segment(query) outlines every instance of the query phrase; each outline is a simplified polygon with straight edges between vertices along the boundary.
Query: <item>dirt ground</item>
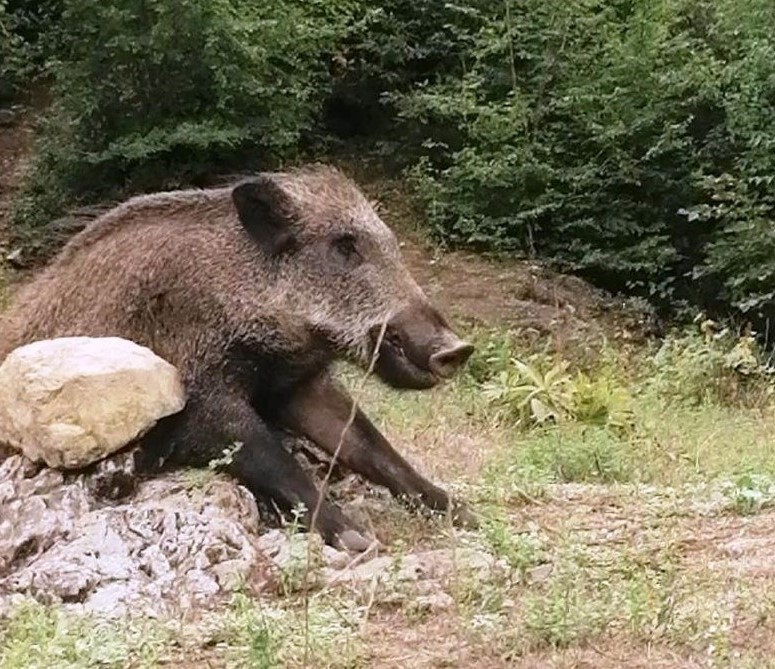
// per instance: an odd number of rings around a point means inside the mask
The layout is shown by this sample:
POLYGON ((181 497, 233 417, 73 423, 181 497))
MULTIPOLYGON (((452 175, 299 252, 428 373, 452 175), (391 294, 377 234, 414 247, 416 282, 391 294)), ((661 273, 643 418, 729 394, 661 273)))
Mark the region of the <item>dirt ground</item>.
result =
POLYGON ((17 191, 29 158, 33 132, 31 126, 24 116, 19 116, 12 122, 0 123, 0 234, 6 230, 8 215, 12 200, 17 191))

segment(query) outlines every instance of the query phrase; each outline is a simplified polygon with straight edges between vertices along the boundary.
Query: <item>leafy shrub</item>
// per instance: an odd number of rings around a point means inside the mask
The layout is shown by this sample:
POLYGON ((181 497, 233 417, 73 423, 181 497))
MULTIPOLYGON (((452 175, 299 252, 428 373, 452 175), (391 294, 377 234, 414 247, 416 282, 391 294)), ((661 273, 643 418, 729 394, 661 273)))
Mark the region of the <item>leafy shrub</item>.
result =
POLYGON ((17 32, 13 14, 9 12, 7 0, 0 0, 0 103, 12 100, 19 91, 27 69, 27 60, 24 53, 25 42, 17 32))
POLYGON ((512 358, 508 369, 501 371, 491 380, 484 383, 482 387, 484 396, 494 404, 502 408, 520 425, 526 426, 539 425, 558 421, 571 414, 571 376, 567 373, 568 365, 565 361, 549 362, 534 358, 532 364, 512 358))
POLYGON ((662 400, 685 402, 689 404, 701 404, 705 402, 752 405, 759 404, 772 395, 771 382, 773 371, 768 361, 763 356, 759 345, 751 334, 737 335, 728 329, 718 327, 712 320, 701 320, 696 329, 670 335, 665 338, 657 352, 648 362, 644 371, 646 389, 657 393, 662 400))
POLYGON ((1 0, 0 5, 0 33, 3 37, 0 47, 0 53, 3 57, 3 66, 0 72, 0 88, 0 99, 15 95, 24 97, 30 93, 31 85, 46 77, 48 61, 56 56, 62 46, 62 35, 60 31, 60 22, 65 0, 1 0))
POLYGON ((349 151, 377 151, 385 164, 407 168, 438 238, 450 244, 541 257, 610 289, 636 294, 681 312, 729 313, 762 324, 775 317, 775 238, 771 230, 775 216, 775 19, 770 0, 578 0, 476 0, 464 4, 389 0, 376 6, 357 0, 283 0, 279 2, 133 0, 96 4, 82 0, 1 0, 0 16, 2 75, 15 89, 35 71, 53 76, 53 104, 43 125, 34 169, 15 214, 16 229, 44 242, 56 231, 48 224, 69 204, 124 192, 198 183, 211 172, 294 159, 309 147, 343 146, 349 151))
POLYGON ((478 347, 470 363, 468 372, 481 391, 484 398, 509 421, 526 428, 569 420, 585 424, 623 430, 630 429, 633 420, 631 395, 612 368, 604 365, 593 371, 571 373, 571 363, 543 351, 536 352, 519 359, 515 353, 515 343, 510 333, 499 332, 477 338, 478 347))
POLYGON ((469 22, 473 27, 478 22, 469 9, 482 2, 467 3, 463 6, 429 0, 388 0, 379 4, 361 3, 352 12, 353 18, 337 53, 339 67, 335 69, 333 94, 327 102, 327 129, 351 140, 361 136, 375 140, 385 162, 404 164, 417 154, 413 145, 422 141, 421 132, 409 124, 401 127, 402 141, 395 140, 397 110, 394 103, 398 96, 410 91, 438 73, 455 71, 466 52, 470 37, 469 22), (408 154, 394 151, 397 145, 411 149, 408 154), (450 22, 450 13, 459 20, 450 22))
POLYGON ((312 129, 330 82, 328 63, 347 21, 347 0, 336 2, 286 0, 276 3, 254 3, 243 0, 194 0, 182 4, 159 0, 94 3, 83 0, 68 0, 61 15, 61 31, 68 37, 51 68, 54 77, 52 106, 42 128, 35 166, 15 215, 17 224, 28 229, 47 224, 67 201, 97 199, 119 189, 131 191, 187 184, 212 170, 245 161, 245 151, 250 150, 260 163, 296 151, 304 134, 312 129))
POLYGON ((772 196, 775 63, 775 17, 767 0, 669 0, 659 3, 637 0, 630 2, 509 1, 476 3, 464 12, 449 9, 445 20, 464 35, 455 42, 466 46, 455 67, 428 77, 427 82, 393 98, 408 127, 423 130, 424 156, 410 169, 438 236, 452 243, 544 257, 612 289, 632 291, 664 304, 698 304, 718 311, 731 309, 756 317, 775 291, 774 255, 768 232, 773 220, 772 196))
POLYGON ((625 431, 632 427, 633 419, 632 398, 628 390, 618 382, 608 370, 601 370, 596 376, 592 377, 583 373, 578 373, 573 381, 572 412, 574 419, 581 423, 607 427, 625 431))
POLYGON ((491 380, 496 376, 509 369, 515 348, 515 337, 511 331, 497 329, 474 332, 470 338, 475 345, 475 349, 465 368, 465 374, 477 384, 482 384, 491 380))

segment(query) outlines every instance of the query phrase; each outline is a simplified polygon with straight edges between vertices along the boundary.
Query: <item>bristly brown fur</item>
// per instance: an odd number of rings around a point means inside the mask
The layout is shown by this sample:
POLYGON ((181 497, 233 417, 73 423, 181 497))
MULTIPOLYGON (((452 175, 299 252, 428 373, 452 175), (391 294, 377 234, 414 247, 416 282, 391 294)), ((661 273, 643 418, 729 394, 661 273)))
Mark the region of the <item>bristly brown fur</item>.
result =
POLYGON ((327 541, 362 550, 369 544, 335 505, 321 499, 314 483, 282 445, 281 429, 310 438, 330 452, 347 431, 348 445, 341 456, 357 470, 402 496, 441 510, 450 508, 450 496, 415 472, 360 411, 350 427, 342 424, 354 403, 329 377, 328 366, 344 354, 366 365, 370 350, 379 347, 377 373, 384 381, 403 388, 429 388, 437 382, 444 365, 458 366, 471 350, 450 331, 443 317, 430 305, 402 262, 397 241, 353 182, 334 169, 320 166, 289 173, 264 174, 233 187, 161 193, 134 198, 102 214, 68 243, 51 265, 21 291, 0 323, 0 359, 19 346, 36 340, 70 336, 119 336, 146 346, 181 370, 188 397, 184 410, 161 421, 142 438, 139 460, 146 472, 164 461, 201 467, 221 455, 223 448, 239 444, 226 469, 258 496, 267 494, 283 508, 321 508, 314 522, 327 541), (374 341, 374 331, 393 327, 391 341, 374 341))

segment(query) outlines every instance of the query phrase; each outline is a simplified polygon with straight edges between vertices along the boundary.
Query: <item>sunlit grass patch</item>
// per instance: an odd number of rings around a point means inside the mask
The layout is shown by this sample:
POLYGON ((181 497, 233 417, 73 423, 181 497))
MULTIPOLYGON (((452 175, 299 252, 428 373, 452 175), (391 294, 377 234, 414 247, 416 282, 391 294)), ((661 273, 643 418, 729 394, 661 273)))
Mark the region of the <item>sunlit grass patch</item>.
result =
POLYGON ((121 669, 130 666, 142 669, 155 667, 170 654, 174 631, 169 624, 165 625, 152 620, 114 620, 66 613, 56 608, 28 602, 14 608, 7 619, 0 621, 0 666, 6 669, 79 669, 90 667, 103 667, 121 669))
POLYGON ((217 647, 225 653, 230 668, 258 669, 307 667, 319 667, 323 669, 346 669, 358 667, 363 651, 363 645, 359 635, 360 624, 363 616, 363 608, 355 602, 333 596, 312 596, 306 608, 298 597, 289 599, 280 604, 255 600, 243 595, 237 595, 226 613, 215 620, 217 647))

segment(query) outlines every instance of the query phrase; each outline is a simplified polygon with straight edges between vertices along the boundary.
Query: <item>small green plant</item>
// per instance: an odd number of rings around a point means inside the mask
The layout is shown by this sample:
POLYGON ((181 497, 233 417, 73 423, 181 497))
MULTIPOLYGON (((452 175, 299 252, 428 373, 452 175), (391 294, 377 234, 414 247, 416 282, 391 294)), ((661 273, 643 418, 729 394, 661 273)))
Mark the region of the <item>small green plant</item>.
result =
POLYGON ((277 656, 278 642, 271 626, 271 621, 254 601, 242 592, 237 592, 231 601, 231 614, 232 620, 231 631, 234 636, 234 645, 239 645, 244 666, 254 669, 275 669, 281 666, 277 656))
POLYGON ((232 445, 222 450, 222 454, 220 457, 212 459, 208 462, 208 468, 213 471, 225 468, 232 464, 234 456, 243 446, 243 442, 234 442, 232 445))
POLYGON ((317 533, 311 532, 302 532, 303 520, 307 512, 303 504, 292 509, 290 522, 284 528, 287 554, 281 557, 282 564, 280 579, 281 590, 285 596, 290 596, 316 584, 323 564, 322 549, 322 541, 317 533))
POLYGON ((601 373, 593 378, 584 373, 579 372, 574 379, 572 385, 572 403, 571 412, 574 419, 581 423, 604 426, 626 431, 632 426, 634 419, 631 395, 626 388, 619 384, 609 375, 601 373))
POLYGON ((471 378, 477 384, 482 384, 492 380, 496 376, 509 371, 514 354, 515 345, 514 336, 511 331, 502 329, 476 331, 472 334, 471 339, 475 345, 475 350, 465 369, 467 377, 471 378))
POLYGON ((509 361, 509 366, 489 381, 482 384, 483 395, 495 405, 501 408, 520 425, 526 427, 557 422, 571 413, 572 405, 572 378, 568 372, 568 363, 564 361, 550 361, 535 356, 527 363, 512 357, 509 361))
POLYGON ((742 475, 735 480, 730 494, 734 510, 741 515, 749 515, 757 512, 766 506, 770 506, 775 500, 775 481, 769 476, 747 473, 742 475))
POLYGON ((575 643, 580 643, 603 630, 612 616, 611 600, 602 592, 592 593, 586 590, 589 576, 577 568, 561 572, 552 579, 543 593, 527 596, 525 603, 525 626, 534 647, 565 648, 575 643))
POLYGON ((487 519, 483 526, 484 537, 492 552, 499 557, 505 559, 509 566, 523 576, 528 569, 540 564, 544 556, 543 544, 535 532, 515 532, 504 517, 497 515, 487 519))
POLYGON ((754 405, 766 402, 771 395, 771 381, 773 370, 764 358, 754 336, 750 333, 738 335, 710 320, 698 317, 696 321, 697 327, 690 330, 669 335, 646 365, 644 386, 658 393, 660 397, 696 405, 711 402, 723 404, 754 405))

